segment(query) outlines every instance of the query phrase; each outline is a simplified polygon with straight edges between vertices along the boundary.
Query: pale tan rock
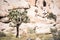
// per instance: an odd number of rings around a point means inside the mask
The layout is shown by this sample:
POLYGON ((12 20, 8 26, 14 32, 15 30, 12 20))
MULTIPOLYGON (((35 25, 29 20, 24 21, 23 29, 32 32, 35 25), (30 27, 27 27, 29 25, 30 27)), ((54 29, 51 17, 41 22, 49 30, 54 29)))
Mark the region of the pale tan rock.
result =
POLYGON ((60 24, 60 16, 57 16, 57 20, 56 23, 59 24, 60 24))
POLYGON ((35 0, 27 0, 31 6, 35 6, 35 0))
POLYGON ((9 22, 9 18, 7 17, 3 18, 2 19, 1 17, 0 22, 9 22))
POLYGON ((60 9, 60 0, 54 0, 55 5, 60 9))
MULTIPOLYGON (((4 17, 10 14, 6 11, 8 10, 6 10, 3 8, 4 9, 0 9, 0 17, 4 17)), ((1 7, 0 6, 0 8, 1 8, 1 7)))
POLYGON ((9 15, 8 10, 16 8, 29 8, 29 3, 24 0, 7 0, 3 1, 5 0, 0 0, 0 16, 3 17, 9 15), (23 2, 23 3, 22 4, 22 2, 23 2))
POLYGON ((60 24, 56 24, 57 31, 58 30, 60 30, 60 24))
POLYGON ((0 30, 3 29, 9 28, 9 24, 7 24, 0 22, 0 30))
POLYGON ((38 27, 36 27, 36 32, 35 30, 36 34, 41 34, 39 33, 43 34, 47 33, 51 33, 50 28, 51 26, 52 28, 53 24, 47 24, 39 23, 34 24, 38 27))

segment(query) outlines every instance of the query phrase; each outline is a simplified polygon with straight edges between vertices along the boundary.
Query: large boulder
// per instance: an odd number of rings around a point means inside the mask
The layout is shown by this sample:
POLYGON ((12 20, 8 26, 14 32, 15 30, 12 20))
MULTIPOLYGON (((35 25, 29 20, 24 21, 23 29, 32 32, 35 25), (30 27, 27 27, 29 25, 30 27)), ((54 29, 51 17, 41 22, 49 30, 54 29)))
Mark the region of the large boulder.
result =
POLYGON ((35 6, 35 1, 37 0, 27 0, 31 6, 35 6))
MULTIPOLYGON (((53 27, 53 24, 49 24, 41 23, 25 23, 27 24, 23 23, 22 22, 22 26, 21 24, 20 27, 19 27, 21 32, 24 33, 22 32, 28 33, 29 29, 33 31, 34 30, 36 34, 42 34, 43 32, 43 34, 47 33, 51 33, 50 28, 53 27)), ((21 33, 20 32, 20 34, 21 34, 21 33)))
POLYGON ((9 27, 9 23, 7 24, 0 22, 0 32, 2 32, 7 33, 5 34, 12 33, 14 36, 16 33, 16 28, 14 27, 9 27))
POLYGON ((38 8, 33 6, 30 6, 32 7, 27 10, 28 11, 27 15, 30 19, 30 22, 33 23, 47 23, 45 24, 56 23, 54 22, 56 21, 52 20, 46 18, 42 18, 45 16, 41 13, 42 14, 38 13, 38 8), (41 16, 42 16, 42 17, 41 18, 41 16))
POLYGON ((0 22, 0 31, 4 31, 4 30, 9 28, 9 24, 7 24, 0 22))
POLYGON ((40 34, 51 33, 50 28, 51 26, 52 28, 53 24, 47 24, 39 23, 34 24, 38 27, 36 27, 36 32, 35 30, 36 34, 40 34))
POLYGON ((24 0, 6 0, 10 7, 11 6, 13 8, 19 8, 17 7, 22 8, 29 8, 29 6, 28 2, 27 2, 24 0), (22 4, 22 2, 23 2, 23 3, 22 4))
POLYGON ((29 3, 24 0, 0 0, 0 17, 4 17, 8 15, 9 15, 9 14, 8 10, 16 8, 29 8, 29 3), (22 2, 23 2, 23 3, 22 4, 22 2))
POLYGON ((9 22, 9 18, 7 17, 3 17, 5 18, 1 18, 0 21, 1 22, 8 23, 9 22))

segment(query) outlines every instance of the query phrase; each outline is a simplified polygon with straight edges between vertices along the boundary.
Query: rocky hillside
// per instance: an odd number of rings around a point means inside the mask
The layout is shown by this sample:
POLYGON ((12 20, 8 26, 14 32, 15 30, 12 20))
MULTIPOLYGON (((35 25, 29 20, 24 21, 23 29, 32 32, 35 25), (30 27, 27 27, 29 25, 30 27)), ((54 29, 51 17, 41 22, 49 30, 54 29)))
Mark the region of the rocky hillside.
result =
POLYGON ((27 10, 27 15, 30 19, 30 23, 22 23, 19 30, 20 32, 20 34, 26 33, 27 34, 28 33, 28 29, 35 29, 35 33, 39 34, 40 33, 51 33, 50 29, 51 27, 56 27, 59 31, 60 29, 60 7, 59 3, 60 5, 60 0, 44 0, 46 1, 42 0, 0 0, 0 31, 2 31, 6 33, 11 33, 16 34, 16 28, 14 27, 10 27, 9 24, 10 24, 8 16, 9 14, 9 10, 14 9, 21 9, 23 12, 23 10, 27 10), (51 13, 53 16, 49 16, 51 13), (51 19, 49 18, 51 17, 51 19), (54 15, 55 15, 56 16, 54 16, 54 15), (55 25, 56 26, 54 26, 54 25, 55 25))

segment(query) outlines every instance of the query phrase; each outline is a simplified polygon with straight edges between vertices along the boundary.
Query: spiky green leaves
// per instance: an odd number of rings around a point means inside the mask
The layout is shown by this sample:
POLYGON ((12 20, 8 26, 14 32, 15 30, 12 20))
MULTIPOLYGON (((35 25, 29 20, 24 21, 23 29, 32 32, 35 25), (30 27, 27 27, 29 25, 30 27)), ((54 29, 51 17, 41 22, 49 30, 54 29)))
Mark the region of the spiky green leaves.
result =
POLYGON ((27 15, 27 11, 26 10, 23 12, 18 11, 18 9, 16 10, 11 10, 9 14, 9 17, 10 21, 14 23, 14 24, 18 24, 24 22, 25 23, 29 22, 29 19, 27 15))

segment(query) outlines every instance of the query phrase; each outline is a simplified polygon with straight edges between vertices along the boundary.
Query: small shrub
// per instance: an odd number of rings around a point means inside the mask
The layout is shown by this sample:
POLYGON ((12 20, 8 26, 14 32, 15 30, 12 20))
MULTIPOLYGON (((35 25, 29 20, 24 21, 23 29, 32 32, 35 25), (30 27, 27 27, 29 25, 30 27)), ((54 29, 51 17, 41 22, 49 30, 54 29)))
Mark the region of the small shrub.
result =
POLYGON ((31 29, 28 30, 28 31, 30 34, 35 33, 35 30, 31 29))
POLYGON ((49 19, 54 19, 56 22, 56 15, 52 14, 54 13, 48 13, 50 14, 46 17, 49 19))
POLYGON ((57 36, 59 36, 57 30, 57 28, 55 27, 51 28, 50 29, 53 36, 53 38, 54 40, 58 40, 59 37, 57 36))
POLYGON ((0 32, 0 37, 6 37, 6 34, 4 32, 0 32))
POLYGON ((51 32, 52 33, 56 33, 57 32, 57 28, 56 27, 52 27, 50 28, 51 32))

